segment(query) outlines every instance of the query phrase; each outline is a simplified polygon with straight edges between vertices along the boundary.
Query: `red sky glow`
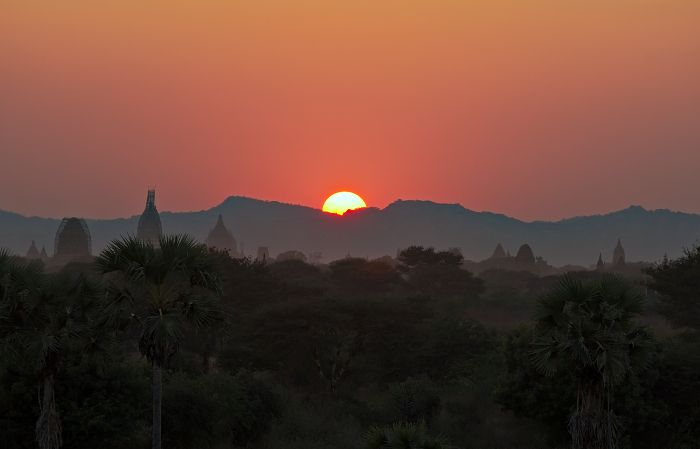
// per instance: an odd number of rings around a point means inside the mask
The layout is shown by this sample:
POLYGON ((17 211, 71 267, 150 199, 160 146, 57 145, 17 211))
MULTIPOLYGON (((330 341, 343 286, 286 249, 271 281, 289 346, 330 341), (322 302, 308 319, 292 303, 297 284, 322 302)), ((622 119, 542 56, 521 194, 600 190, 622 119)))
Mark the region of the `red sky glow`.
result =
POLYGON ((0 209, 31 215, 109 217, 140 214, 148 185, 156 185, 160 210, 198 210, 213 206, 233 194, 320 207, 328 194, 345 189, 360 194, 370 206, 383 207, 397 198, 457 202, 471 209, 501 212, 523 219, 549 219, 609 211, 633 204, 700 212, 700 2, 687 0, 416 0, 292 1, 55 0, 4 1, 0 12, 0 209))

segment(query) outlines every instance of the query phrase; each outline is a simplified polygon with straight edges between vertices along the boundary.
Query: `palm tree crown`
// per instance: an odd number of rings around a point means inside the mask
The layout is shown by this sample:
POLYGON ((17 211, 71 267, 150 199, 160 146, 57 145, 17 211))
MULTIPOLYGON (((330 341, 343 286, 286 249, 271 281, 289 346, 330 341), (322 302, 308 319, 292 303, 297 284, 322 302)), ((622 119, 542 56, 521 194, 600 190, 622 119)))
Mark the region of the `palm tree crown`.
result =
POLYGON ((40 395, 40 414, 36 424, 36 438, 40 449, 56 449, 62 446, 62 428, 54 394, 55 377, 67 353, 80 354, 97 346, 97 335, 94 331, 101 308, 101 292, 99 284, 83 273, 73 273, 65 270, 51 275, 44 274, 41 262, 22 263, 5 252, 0 252, 0 321, 0 336, 5 354, 37 378, 40 395))
POLYGON ((218 292, 219 285, 217 276, 205 247, 186 235, 161 236, 159 247, 132 237, 114 241, 98 256, 97 261, 100 271, 107 275, 109 283, 109 298, 107 318, 117 325, 134 324, 140 329, 139 350, 151 361, 156 361, 162 365, 177 351, 186 330, 190 326, 197 328, 207 325, 216 315, 217 308, 214 294, 218 292))
POLYGON ((108 323, 121 327, 135 327, 139 337, 139 351, 152 363, 153 377, 153 410, 152 449, 161 449, 162 374, 161 369, 178 350, 188 330, 204 328, 218 317, 217 297, 220 289, 216 270, 206 247, 185 235, 161 236, 157 246, 133 237, 127 237, 112 242, 97 258, 97 265, 108 281, 108 303, 105 316, 108 323))
POLYGON ((632 319, 642 311, 643 295, 619 278, 610 275, 588 284, 565 276, 555 290, 540 301, 538 310, 536 334, 531 357, 538 370, 549 376, 553 375, 559 370, 568 370, 574 374, 578 383, 578 401, 569 422, 569 428, 575 449, 581 448, 610 449, 616 447, 616 426, 611 407, 612 392, 631 370, 643 367, 646 362, 650 347, 650 336, 646 329, 636 324, 632 319))

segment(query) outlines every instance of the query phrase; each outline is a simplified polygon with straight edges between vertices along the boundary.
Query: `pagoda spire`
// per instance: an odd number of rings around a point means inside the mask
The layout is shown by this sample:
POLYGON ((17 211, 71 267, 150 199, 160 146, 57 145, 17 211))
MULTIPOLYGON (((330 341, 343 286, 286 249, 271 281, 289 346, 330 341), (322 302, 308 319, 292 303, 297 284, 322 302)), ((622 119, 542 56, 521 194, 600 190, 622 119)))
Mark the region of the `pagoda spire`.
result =
POLYGON ((227 252, 233 257, 238 257, 238 252, 237 243, 231 231, 225 225, 221 214, 219 214, 215 226, 209 233, 206 239, 206 245, 210 248, 215 248, 221 251, 227 252))
POLYGON ((614 250, 613 255, 613 265, 620 266, 625 265, 626 261, 626 254, 621 242, 621 238, 618 238, 617 244, 614 250))
POLYGON ((508 256, 507 255, 501 243, 498 243, 490 259, 498 259, 505 258, 508 256))
POLYGON ((162 226, 159 214, 155 202, 155 189, 149 189, 147 193, 146 205, 143 213, 139 218, 137 230, 137 238, 157 245, 162 234, 162 226))
POLYGON ((29 259, 38 259, 40 258, 40 254, 37 248, 34 240, 32 240, 29 248, 26 254, 26 258, 29 259))

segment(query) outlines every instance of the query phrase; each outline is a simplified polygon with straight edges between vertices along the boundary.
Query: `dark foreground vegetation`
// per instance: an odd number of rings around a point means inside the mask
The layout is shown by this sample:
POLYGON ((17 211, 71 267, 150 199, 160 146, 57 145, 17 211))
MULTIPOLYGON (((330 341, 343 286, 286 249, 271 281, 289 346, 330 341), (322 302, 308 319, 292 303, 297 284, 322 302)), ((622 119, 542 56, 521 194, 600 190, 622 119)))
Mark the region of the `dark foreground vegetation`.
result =
POLYGON ((185 237, 165 237, 158 248, 129 239, 115 242, 91 264, 74 264, 50 274, 41 266, 0 252, 0 449, 38 448, 121 448, 419 449, 440 448, 509 449, 582 448, 691 449, 700 447, 700 251, 692 250, 683 259, 665 262, 633 278, 620 278, 588 271, 560 277, 539 277, 523 272, 489 271, 475 277, 460 267, 460 255, 412 247, 401 254, 398 263, 347 258, 319 268, 293 259, 267 265, 212 252, 185 237))

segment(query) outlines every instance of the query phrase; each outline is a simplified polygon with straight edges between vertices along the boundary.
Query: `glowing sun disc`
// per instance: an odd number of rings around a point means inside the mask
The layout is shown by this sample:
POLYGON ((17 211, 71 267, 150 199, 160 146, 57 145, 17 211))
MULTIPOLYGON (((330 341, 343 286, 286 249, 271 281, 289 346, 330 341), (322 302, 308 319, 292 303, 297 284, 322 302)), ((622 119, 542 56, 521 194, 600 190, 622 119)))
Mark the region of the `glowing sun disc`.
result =
POLYGON ((342 215, 349 210, 353 210, 367 207, 365 201, 358 195, 354 193, 345 191, 334 193, 334 194, 327 198, 323 205, 322 209, 324 212, 333 213, 340 215, 342 215))

